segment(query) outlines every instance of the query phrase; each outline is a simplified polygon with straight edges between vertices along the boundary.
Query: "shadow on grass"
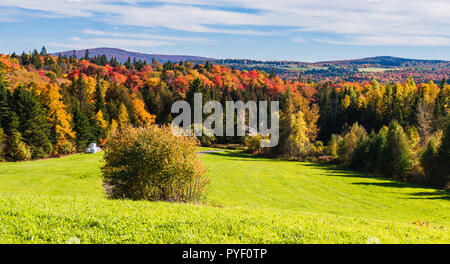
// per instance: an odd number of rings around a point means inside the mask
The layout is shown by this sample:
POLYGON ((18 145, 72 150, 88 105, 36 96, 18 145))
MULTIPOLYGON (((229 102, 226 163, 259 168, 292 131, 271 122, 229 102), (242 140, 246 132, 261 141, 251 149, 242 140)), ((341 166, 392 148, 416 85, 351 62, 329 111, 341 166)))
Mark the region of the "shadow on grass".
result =
MULTIPOLYGON (((376 186, 388 188, 417 188, 429 190, 431 192, 412 192, 406 195, 409 195, 408 199, 428 199, 432 200, 435 199, 450 200, 450 192, 448 191, 440 190, 425 186, 422 186, 405 182, 402 182, 365 173, 353 171, 348 169, 343 168, 333 164, 307 163, 302 162, 298 165, 324 171, 319 174, 335 177, 347 177, 365 179, 372 179, 376 181, 372 182, 355 182, 351 184, 357 185, 376 186)), ((273 159, 265 157, 257 156, 240 151, 234 151, 224 150, 219 152, 212 152, 202 153, 205 155, 214 155, 223 157, 224 159, 236 161, 284 161, 277 159, 273 159)), ((295 160, 290 162, 296 162, 295 160)))
POLYGON ((224 151, 216 152, 206 152, 201 154, 204 155, 211 155, 220 156, 224 158, 224 159, 236 161, 279 161, 276 159, 272 159, 264 157, 252 155, 253 154, 246 153, 242 151, 238 151, 222 150, 224 151))
POLYGON ((308 163, 304 163, 301 165, 322 170, 329 171, 327 175, 337 177, 347 177, 358 178, 373 179, 377 181, 373 182, 357 182, 351 183, 355 185, 375 186, 387 188, 415 188, 424 190, 425 189, 430 191, 428 192, 424 191, 420 192, 412 192, 408 194, 408 199, 449 200, 450 202, 450 192, 433 188, 428 186, 423 186, 415 184, 404 182, 397 181, 392 179, 380 177, 373 175, 357 172, 341 168, 337 165, 321 164, 308 163))
POLYGON ((364 178, 377 179, 381 180, 384 178, 376 177, 376 176, 360 172, 358 172, 346 169, 333 164, 308 163, 301 163, 301 166, 309 167, 313 169, 317 169, 325 171, 327 171, 326 175, 328 175, 336 177, 345 177, 360 178, 364 178))
POLYGON ((403 182, 398 182, 388 179, 384 179, 389 182, 371 182, 373 183, 364 182, 352 183, 357 185, 376 186, 390 188, 417 188, 429 190, 429 192, 411 192, 409 197, 406 199, 420 199, 439 200, 437 199, 444 200, 450 200, 450 192, 448 191, 441 190, 426 186, 422 186, 403 182))
POLYGON ((440 190, 436 190, 436 191, 432 193, 424 192, 419 192, 412 194, 417 197, 412 197, 408 199, 418 199, 437 200, 445 200, 450 201, 450 192, 448 191, 440 190))

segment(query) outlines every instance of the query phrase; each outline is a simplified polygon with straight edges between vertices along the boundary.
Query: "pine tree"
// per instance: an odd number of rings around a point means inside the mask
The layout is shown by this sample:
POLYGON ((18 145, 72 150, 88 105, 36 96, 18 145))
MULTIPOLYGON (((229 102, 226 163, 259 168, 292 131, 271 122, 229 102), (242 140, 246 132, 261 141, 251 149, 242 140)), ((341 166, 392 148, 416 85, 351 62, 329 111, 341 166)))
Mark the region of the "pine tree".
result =
POLYGON ((47 50, 46 50, 45 46, 43 46, 40 53, 41 56, 47 56, 48 54, 47 50))
POLYGON ((132 68, 131 59, 129 56, 127 60, 124 64, 124 65, 127 69, 131 70, 132 68))
POLYGON ((9 114, 8 99, 9 92, 8 88, 10 84, 9 83, 4 72, 0 69, 0 127, 6 129, 9 122, 9 117, 8 119, 9 114))
POLYGON ((12 108, 18 116, 19 124, 18 130, 22 135, 24 143, 30 147, 32 158, 40 158, 47 157, 52 152, 53 148, 48 137, 49 133, 48 125, 46 121, 40 104, 36 96, 31 92, 20 86, 15 89, 12 95, 12 101, 11 99, 12 108))
POLYGON ((445 128, 440 148, 438 150, 438 157, 437 172, 438 176, 436 180, 437 186, 446 188, 450 188, 450 154, 450 119, 448 119, 446 128, 445 128))
POLYGON ((6 145, 5 146, 6 140, 6 136, 4 132, 3 128, 0 127, 0 162, 5 161, 5 157, 6 145))
POLYGON ((87 146, 94 138, 89 120, 86 115, 81 109, 79 105, 75 107, 73 119, 74 125, 74 129, 76 133, 76 142, 77 150, 79 151, 83 151, 87 146))
POLYGON ((33 66, 33 67, 37 69, 41 69, 42 67, 42 63, 40 55, 37 51, 38 50, 34 50, 32 55, 31 58, 31 63, 33 66))
POLYGON ((447 119, 446 127, 443 132, 442 138, 438 135, 432 136, 423 155, 422 154, 421 164, 424 169, 425 174, 427 183, 436 187, 441 188, 448 189, 450 186, 450 167, 449 163, 450 159, 450 119, 447 119))

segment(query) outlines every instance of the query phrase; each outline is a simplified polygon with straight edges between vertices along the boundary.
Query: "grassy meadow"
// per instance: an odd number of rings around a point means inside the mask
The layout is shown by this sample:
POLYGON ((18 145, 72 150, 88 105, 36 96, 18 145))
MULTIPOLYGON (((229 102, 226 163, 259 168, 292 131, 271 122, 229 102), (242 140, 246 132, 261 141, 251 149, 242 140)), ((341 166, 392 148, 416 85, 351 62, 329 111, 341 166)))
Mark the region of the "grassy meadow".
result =
POLYGON ((393 71, 400 70, 403 68, 390 68, 374 67, 366 67, 362 68, 358 68, 358 71, 361 72, 378 72, 393 71))
POLYGON ((329 165, 273 160, 251 156, 238 151, 227 151, 201 154, 200 158, 208 167, 208 175, 211 180, 207 199, 204 204, 181 204, 107 199, 103 190, 100 172, 102 154, 81 154, 52 159, 12 163, 0 163, 0 243, 64 243, 68 242, 93 243, 450 243, 450 193, 380 178, 341 169, 329 165))

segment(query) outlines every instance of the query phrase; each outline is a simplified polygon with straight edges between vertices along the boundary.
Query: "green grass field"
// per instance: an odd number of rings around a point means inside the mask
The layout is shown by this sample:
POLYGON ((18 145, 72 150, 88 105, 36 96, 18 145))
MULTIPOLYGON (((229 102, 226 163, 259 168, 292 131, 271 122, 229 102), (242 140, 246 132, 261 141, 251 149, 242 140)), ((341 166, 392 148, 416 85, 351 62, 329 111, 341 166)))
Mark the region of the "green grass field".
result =
POLYGON ((14 163, 0 163, 0 243, 65 243, 69 240, 84 243, 365 243, 369 242, 392 243, 450 243, 450 193, 388 180, 318 164, 282 161, 259 158, 236 151, 224 152, 203 154, 199 157, 208 167, 208 175, 211 179, 207 201, 203 205, 140 201, 110 200, 104 196, 100 172, 101 154, 81 154, 54 159, 14 163))

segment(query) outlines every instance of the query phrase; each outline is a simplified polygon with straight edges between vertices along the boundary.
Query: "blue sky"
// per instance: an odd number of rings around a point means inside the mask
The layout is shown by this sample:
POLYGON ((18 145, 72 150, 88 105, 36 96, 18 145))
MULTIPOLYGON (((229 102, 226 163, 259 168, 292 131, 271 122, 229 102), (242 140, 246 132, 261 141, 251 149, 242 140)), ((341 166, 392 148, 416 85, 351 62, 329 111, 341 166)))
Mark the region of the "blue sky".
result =
POLYGON ((414 58, 450 60, 450 1, 398 0, 253 0, 178 0, 156 1, 118 0, 113 1, 97 0, 0 0, 0 53, 22 52, 45 46, 51 52, 66 50, 102 47, 112 47, 148 53, 197 55, 218 58, 243 58, 267 60, 288 60, 311 61, 346 59, 385 55, 414 58))

